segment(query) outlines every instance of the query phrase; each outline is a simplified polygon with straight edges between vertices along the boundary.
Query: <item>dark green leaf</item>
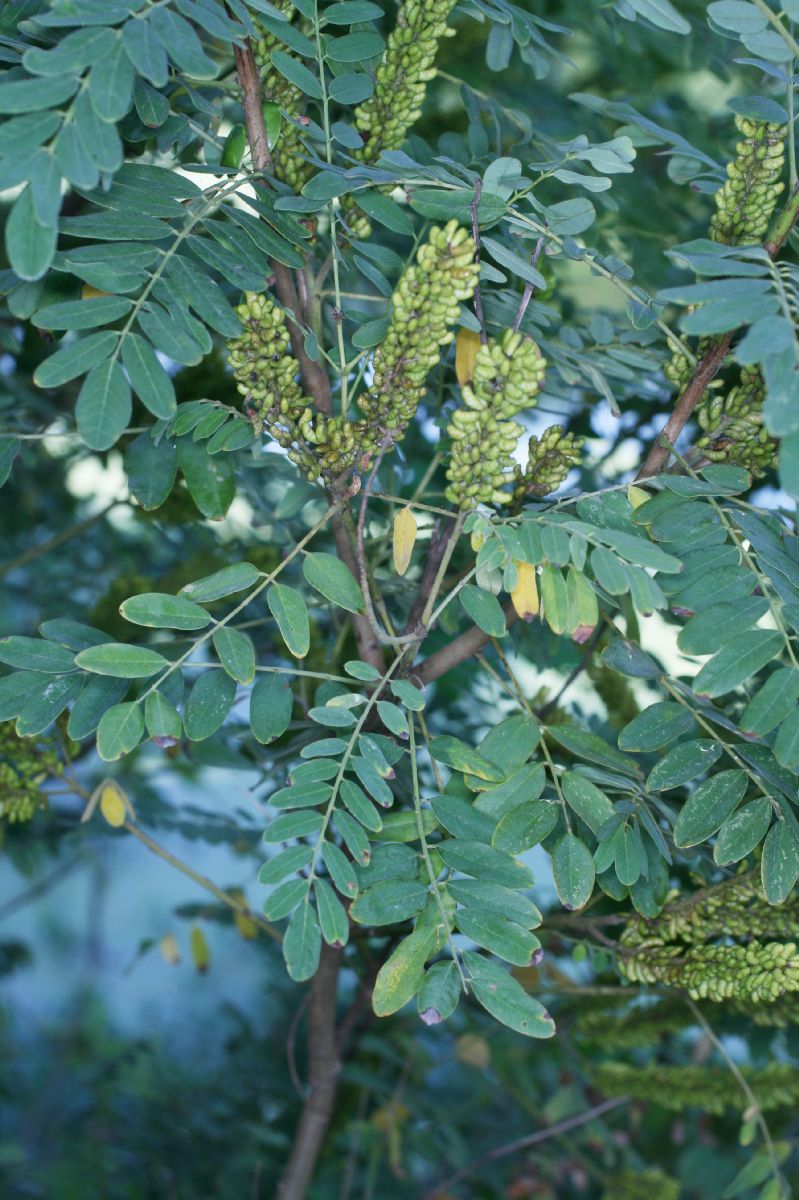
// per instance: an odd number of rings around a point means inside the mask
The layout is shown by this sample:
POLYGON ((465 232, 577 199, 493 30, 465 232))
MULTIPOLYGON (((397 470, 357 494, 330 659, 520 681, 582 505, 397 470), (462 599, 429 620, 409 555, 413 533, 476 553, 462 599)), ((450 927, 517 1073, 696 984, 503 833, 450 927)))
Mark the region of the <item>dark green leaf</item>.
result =
POLYGON ((308 615, 304 600, 300 592, 290 586, 275 583, 269 589, 267 596, 268 606, 277 623, 284 642, 292 655, 297 658, 303 658, 308 652, 310 645, 310 629, 308 615))
POLYGON ((682 848, 694 846, 704 841, 717 831, 738 805, 746 792, 748 780, 744 771, 731 769, 720 772, 699 786, 683 806, 674 827, 674 840, 676 845, 682 848))
POLYGON ((586 904, 592 893, 595 879, 595 870, 594 861, 590 851, 582 840, 572 833, 566 833, 558 842, 552 853, 552 867, 555 886, 563 906, 570 910, 582 908, 586 904))
POLYGON ((303 573, 308 583, 319 593, 334 604, 351 612, 363 613, 364 603, 359 585, 346 565, 334 555, 325 553, 308 553, 303 560, 303 573))
POLYGON ((186 701, 184 712, 184 723, 187 737, 193 741, 202 741, 209 737, 222 726, 233 704, 236 694, 236 681, 221 670, 206 671, 194 684, 186 701))

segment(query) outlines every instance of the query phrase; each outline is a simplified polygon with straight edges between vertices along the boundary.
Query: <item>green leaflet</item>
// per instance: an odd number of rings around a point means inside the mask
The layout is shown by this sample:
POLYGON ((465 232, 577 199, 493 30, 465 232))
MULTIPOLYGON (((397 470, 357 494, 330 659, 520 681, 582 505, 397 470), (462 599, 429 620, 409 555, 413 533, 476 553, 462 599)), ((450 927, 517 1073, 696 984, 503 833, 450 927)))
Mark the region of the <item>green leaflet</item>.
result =
POLYGON ((681 847, 690 847, 701 843, 717 831, 743 798, 748 783, 746 774, 740 770, 726 770, 716 774, 700 786, 688 799, 681 810, 674 827, 674 842, 681 847))
POLYGON ((308 615, 304 600, 300 592, 290 586, 276 583, 268 589, 267 600, 269 608, 276 621, 284 642, 292 655, 297 658, 303 658, 307 653, 310 646, 310 628, 308 615))
POLYGON ((555 885, 562 904, 569 910, 579 909, 585 905, 592 894, 595 877, 594 861, 590 851, 583 841, 572 833, 566 833, 558 842, 552 853, 552 866, 555 885))
POLYGON ((359 585, 346 565, 334 555, 325 553, 308 553, 303 560, 303 573, 307 581, 317 592, 337 606, 359 614, 364 608, 364 602, 359 585))
POLYGON ((693 681, 693 690, 701 697, 715 697, 723 695, 742 684, 775 657, 784 648, 783 636, 776 631, 754 630, 743 635, 716 653, 712 659, 703 666, 693 681))
POLYGON ((471 987, 477 1000, 489 1013, 506 1026, 527 1037, 546 1038, 555 1034, 555 1023, 540 1003, 526 993, 521 984, 500 967, 471 952, 466 952, 463 957, 471 978, 471 987))
POLYGON ((388 1016, 399 1010, 417 994, 424 980, 424 966, 435 947, 435 931, 428 928, 421 928, 402 940, 383 965, 377 975, 373 992, 372 1003, 375 1014, 379 1017, 388 1016))

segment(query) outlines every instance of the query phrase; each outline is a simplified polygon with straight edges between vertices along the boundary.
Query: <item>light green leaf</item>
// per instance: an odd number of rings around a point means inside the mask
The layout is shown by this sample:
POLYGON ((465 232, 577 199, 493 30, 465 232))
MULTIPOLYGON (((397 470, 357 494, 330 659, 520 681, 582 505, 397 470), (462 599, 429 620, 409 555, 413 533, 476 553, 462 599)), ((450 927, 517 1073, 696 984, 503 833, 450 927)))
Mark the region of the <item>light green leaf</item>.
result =
POLYGON ((213 644, 224 670, 234 679, 246 685, 255 679, 256 667, 254 646, 248 634, 224 626, 216 630, 213 636, 213 644))
POLYGON ((287 682, 278 674, 264 675, 255 684, 250 695, 250 723, 253 735, 260 744, 267 744, 283 734, 288 727, 291 717, 293 702, 292 692, 287 682))
POLYGON ((21 636, 12 636, 0 640, 0 661, 18 669, 53 674, 59 674, 71 671, 75 665, 74 654, 64 646, 43 639, 21 636))
POLYGON ((570 910, 582 908, 592 895, 595 878, 595 867, 593 858, 588 848, 582 840, 572 833, 566 833, 558 842, 552 853, 552 866, 555 885, 559 897, 564 907, 570 910))
POLYGON ((423 909, 429 898, 428 889, 421 883, 415 880, 397 879, 386 879, 361 892, 350 908, 350 914, 353 920, 362 925, 376 926, 389 925, 410 919, 423 909))
POLYGON ((480 842, 462 839, 449 839, 438 844, 437 849, 446 864, 453 869, 472 876, 482 881, 495 883, 513 890, 523 890, 533 885, 533 878, 529 868, 509 855, 493 847, 480 842))
POLYGON ((340 948, 347 944, 349 937, 349 923, 346 910, 335 894, 331 886, 325 880, 317 878, 314 883, 314 888, 318 917, 322 935, 326 943, 336 948, 340 948))
POLYGON ((690 781, 710 768, 719 758, 723 752, 720 744, 708 739, 697 739, 673 748, 659 761, 649 774, 646 783, 648 789, 652 791, 668 790, 690 781))
POLYGON ((380 969, 376 978, 372 1000, 374 1012, 379 1017, 388 1016, 398 1011, 415 996, 423 984, 425 963, 435 949, 435 930, 423 927, 401 941, 380 969))
POLYGON ((174 744, 179 741, 182 731, 182 721, 177 709, 161 692, 156 690, 147 696, 145 702, 144 716, 147 732, 150 738, 161 740, 161 744, 174 744))
POLYGON ((211 736, 222 726, 233 704, 236 694, 236 681, 220 670, 206 671, 194 684, 186 701, 184 712, 184 723, 187 736, 191 741, 202 741, 211 736))
POLYGON ((700 844, 717 831, 741 801, 746 791, 748 781, 745 772, 735 769, 721 771, 699 786, 685 803, 675 823, 673 836, 676 845, 683 848, 700 844))
POLYGON ((302 658, 307 655, 310 645, 310 629, 307 609, 302 594, 290 586, 275 583, 269 589, 267 596, 268 606, 277 623, 284 642, 292 655, 297 658, 302 658))
POLYGON ((34 736, 43 732, 64 710, 71 701, 76 700, 84 684, 80 675, 73 674, 49 678, 42 677, 43 687, 35 693, 28 695, 21 709, 16 724, 16 731, 19 736, 34 736))
POLYGON ((690 711, 675 702, 661 701, 650 705, 621 730, 618 739, 619 748, 624 751, 649 752, 659 749, 694 729, 694 719, 690 711))
POLYGON ((186 630, 198 630, 207 626, 211 619, 208 613, 198 605, 180 596, 153 592, 134 596, 124 601, 120 606, 120 613, 126 620, 138 625, 155 628, 186 630))
POLYGON ((108 450, 118 439, 130 420, 132 408, 130 387, 122 369, 116 361, 110 358, 92 368, 86 378, 79 394, 76 410, 76 418, 79 432, 84 441, 92 450, 108 450))
POLYGON ((503 778, 503 772, 467 744, 452 736, 443 735, 433 739, 429 748, 430 754, 439 762, 450 767, 454 770, 474 775, 489 782, 500 782, 503 778))
POLYGON ((218 599, 252 587, 259 581, 260 573, 254 565, 248 562, 241 562, 226 567, 197 581, 184 585, 180 590, 180 594, 191 600, 204 603, 218 599))
POLYGON ((727 865, 740 861, 752 852, 765 836, 771 822, 772 814, 771 800, 766 796, 761 796, 742 805, 726 819, 720 829, 714 848, 714 859, 720 865, 727 865))
MULTIPOLYGON (((42 225, 34 210, 32 189, 28 184, 13 203, 5 223, 5 245, 10 265, 21 280, 38 280, 45 274, 53 259, 57 242, 57 228, 42 225)), ((38 88, 42 84, 39 79, 32 83, 38 88)), ((2 108, 2 87, 0 87, 0 111, 2 108)))
POLYGON ((564 796, 569 806, 581 820, 585 822, 595 835, 601 828, 614 814, 614 807, 608 797, 594 784, 582 775, 572 771, 562 773, 560 781, 564 796))
POLYGON ((711 660, 704 665, 693 680, 693 689, 697 695, 712 698, 726 694, 742 684, 782 651, 784 644, 783 637, 779 632, 759 629, 746 633, 717 652, 711 660))
POLYGON ((783 904, 791 893, 799 875, 799 847, 795 834, 786 819, 780 819, 771 828, 764 843, 761 864, 761 873, 764 892, 768 903, 774 905, 783 904))
POLYGON ((521 926, 499 914, 474 908, 459 908, 455 914, 455 924, 460 931, 479 946, 500 958, 517 966, 530 966, 537 957, 540 950, 540 943, 537 937, 521 926))
POLYGON ((294 912, 287 927, 283 943, 283 953, 289 975, 293 980, 300 982, 310 978, 315 974, 318 966, 321 948, 321 932, 316 913, 307 898, 294 912))
POLYGON ((507 812, 500 820, 493 834, 492 843, 495 847, 513 855, 522 853, 543 841, 556 826, 558 818, 558 805, 541 800, 535 800, 523 803, 507 812))
POLYGON ((364 611, 364 601, 359 585, 346 565, 334 555, 325 553, 308 553, 303 560, 303 573, 308 583, 319 593, 334 604, 351 612, 360 613, 364 611))
POLYGON ((149 343, 138 334, 127 333, 122 348, 122 360, 135 393, 150 412, 158 418, 167 419, 175 413, 176 409, 175 393, 171 378, 161 364, 149 343))
POLYGON ((128 679, 149 677, 169 666, 168 660, 158 652, 145 647, 109 642, 90 647, 80 652, 75 658, 75 665, 84 670, 94 673, 128 679))
POLYGON ((434 963, 426 972, 423 984, 417 995, 417 1006, 421 1020, 428 1026, 439 1024, 449 1018, 457 1006, 462 991, 456 964, 451 960, 434 963))
POLYGON ((503 637, 506 632, 506 620, 500 604, 495 595, 481 588, 472 585, 468 585, 461 589, 459 596, 460 602, 471 619, 479 628, 492 637, 503 637))
POLYGON ((235 495, 235 477, 232 464, 227 456, 221 455, 208 456, 204 445, 182 436, 178 441, 178 462, 193 500, 202 514, 210 520, 221 520, 227 512, 235 495))
POLYGON ((555 1026, 553 1020, 539 1002, 527 994, 521 984, 502 968, 471 952, 465 952, 464 961, 471 977, 471 987, 476 999, 488 1012, 504 1025, 525 1036, 539 1038, 548 1038, 555 1034, 555 1026))
POLYGON ((97 747, 100 757, 105 761, 114 761, 124 756, 136 747, 144 734, 144 720, 140 705, 134 701, 116 705, 105 712, 100 720, 97 732, 97 747))

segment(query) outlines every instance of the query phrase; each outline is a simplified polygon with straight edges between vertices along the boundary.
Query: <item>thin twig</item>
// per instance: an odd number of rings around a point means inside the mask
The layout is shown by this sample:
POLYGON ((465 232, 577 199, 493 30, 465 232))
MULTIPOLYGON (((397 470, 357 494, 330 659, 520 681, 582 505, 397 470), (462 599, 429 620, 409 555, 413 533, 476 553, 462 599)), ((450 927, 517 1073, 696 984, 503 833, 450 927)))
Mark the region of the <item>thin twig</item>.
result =
MULTIPOLYGON (((512 325, 513 332, 518 332, 525 313, 531 299, 535 290, 535 286, 531 281, 527 281, 523 293, 517 312, 512 325)), ((544 237, 539 237, 534 250, 531 256, 531 266, 535 267, 539 258, 545 242, 544 237)))
MULTIPOLYGON (((479 227, 478 209, 482 191, 482 181, 479 177, 475 183, 473 200, 471 206, 472 231, 476 249, 476 259, 479 264, 481 247, 479 227)), ((482 344, 486 344, 487 338, 479 280, 479 278, 474 293, 474 305, 475 313, 480 325, 480 339, 482 344)))
POLYGON ((437 1185, 426 1194, 424 1200, 439 1200, 442 1194, 487 1164, 509 1156, 585 1125, 611 1111, 617 1109, 630 1103, 630 1097, 624 1096, 606 1100, 581 1113, 566 1119, 554 1125, 505 1144, 474 1160, 469 1164, 437 1185))

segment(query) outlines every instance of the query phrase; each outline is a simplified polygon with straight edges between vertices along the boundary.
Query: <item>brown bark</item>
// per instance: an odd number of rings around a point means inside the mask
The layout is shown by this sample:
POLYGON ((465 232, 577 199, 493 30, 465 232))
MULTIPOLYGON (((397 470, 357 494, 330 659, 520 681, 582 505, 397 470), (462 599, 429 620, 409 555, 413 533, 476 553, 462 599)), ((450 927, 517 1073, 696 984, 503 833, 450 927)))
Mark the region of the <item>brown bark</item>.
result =
POLYGON ((277 1191, 278 1200, 305 1200, 332 1115, 341 1068, 336 1041, 336 996, 338 976, 342 959, 342 951, 323 944, 319 966, 312 982, 308 1024, 309 1090, 294 1139, 291 1154, 277 1191))
MULTIPOLYGON (((490 640, 490 636, 478 628, 473 627, 425 659, 417 666, 411 669, 411 675, 424 684, 431 682, 440 677, 480 651, 485 644, 490 640)), ((508 627, 518 619, 512 604, 509 601, 503 609, 508 627)))

